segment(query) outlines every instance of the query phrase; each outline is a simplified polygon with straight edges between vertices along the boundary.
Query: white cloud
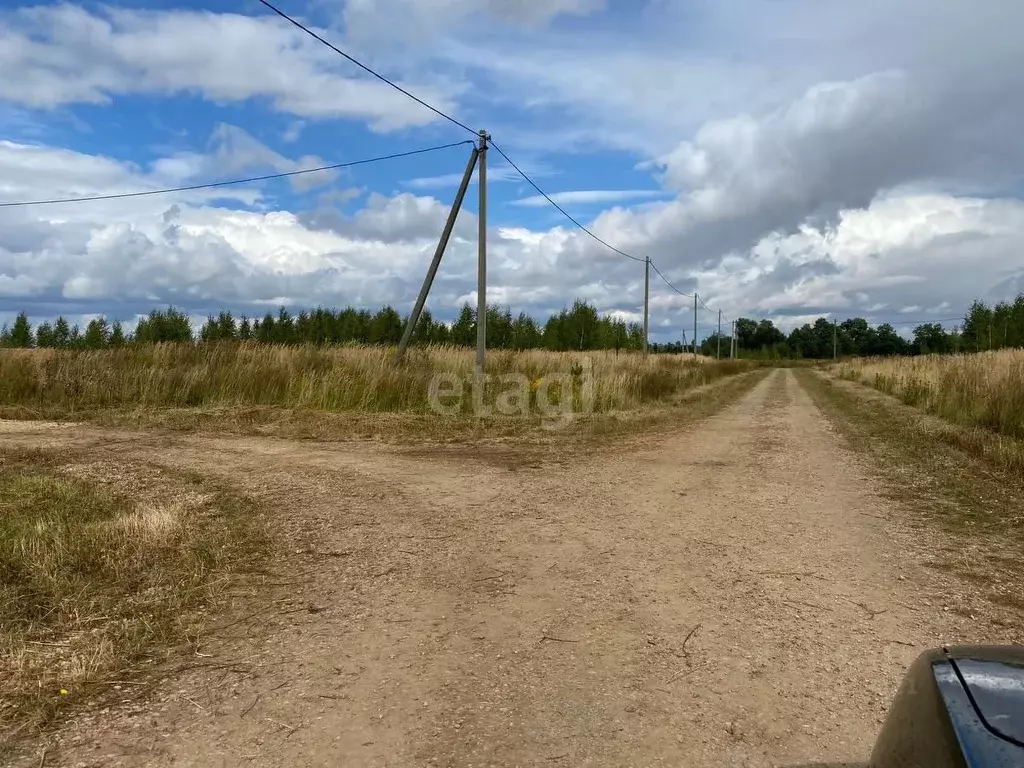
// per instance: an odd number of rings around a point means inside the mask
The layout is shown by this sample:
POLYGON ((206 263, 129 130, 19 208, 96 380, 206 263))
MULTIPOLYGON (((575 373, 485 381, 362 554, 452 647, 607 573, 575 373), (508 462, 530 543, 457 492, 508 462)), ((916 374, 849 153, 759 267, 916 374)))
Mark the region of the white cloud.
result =
MULTIPOLYGON (((434 189, 457 188, 463 177, 463 173, 452 173, 437 176, 413 178, 403 182, 404 186, 414 189, 434 189)), ((487 167, 487 184, 514 181, 522 181, 522 177, 511 167, 510 166, 487 167)), ((544 166, 526 166, 523 170, 532 176, 539 177, 552 174, 544 166)), ((477 175, 475 172, 470 184, 476 184, 477 175)))
MULTIPOLYGON (((566 148, 601 163, 608 148, 624 150, 676 194, 674 199, 605 211, 589 223, 598 235, 628 252, 651 257, 682 290, 694 290, 727 311, 804 318, 823 313, 954 314, 975 296, 1000 298, 1024 287, 1017 263, 1024 240, 1022 203, 1015 199, 1023 169, 1024 59, 1018 40, 1024 5, 990 0, 867 0, 856 5, 785 0, 773 3, 661 0, 641 5, 625 23, 617 13, 580 19, 603 4, 586 0, 534 3, 523 0, 349 0, 330 35, 362 49, 376 66, 386 60, 413 90, 443 108, 485 114, 496 138, 531 175, 562 170, 562 188, 593 185, 593 165, 577 175, 584 158, 565 159, 566 148)), ((331 192, 311 211, 254 211, 251 206, 274 207, 256 188, 227 189, 109 205, 0 210, 0 296, 11 302, 181 301, 194 306, 227 302, 378 303, 411 301, 460 174, 443 174, 397 182, 418 194, 369 192, 360 210, 348 213, 359 190, 331 192)), ((428 123, 436 116, 383 86, 354 76, 346 63, 275 19, 180 11, 84 10, 62 4, 0 14, 0 70, 20 73, 0 82, 0 99, 43 110, 83 102, 102 105, 125 95, 197 94, 211 103, 254 101, 301 118, 277 133, 287 140, 311 140, 303 121, 351 117, 382 130, 428 123)), ((0 143, 0 199, 81 195, 173 185, 176 180, 221 177, 255 166, 288 171, 318 158, 284 158, 242 130, 224 125, 204 152, 175 152, 144 168, 112 158, 14 142, 0 143)), ((513 224, 490 233, 492 297, 526 308, 557 308, 578 295, 630 316, 642 302, 643 270, 568 227, 535 230, 513 224)), ((474 220, 464 212, 437 284, 436 307, 450 306, 474 290, 474 220)), ((691 306, 652 277, 656 325, 688 326, 691 306)), ((598 204, 643 199, 629 189, 559 192, 559 202, 598 204)), ((608 164, 608 186, 644 186, 608 164)), ((519 180, 515 172, 496 163, 490 181, 519 180)))
MULTIPOLYGON (((661 196, 665 193, 655 190, 577 190, 549 193, 549 197, 560 205, 579 204, 597 204, 651 198, 661 196)), ((520 199, 512 202, 513 205, 529 207, 543 207, 550 204, 544 196, 537 195, 520 199)))
POLYGON ((722 307, 746 307, 757 315, 828 313, 893 318, 903 314, 944 319, 962 314, 972 299, 998 300, 1010 297, 1024 287, 1024 271, 1016 257, 1024 246, 1024 202, 934 195, 894 196, 877 198, 868 208, 843 211, 833 229, 806 227, 791 235, 772 235, 759 242, 750 252, 727 257, 719 268, 701 275, 709 301, 722 307))
MULTIPOLYGON (((126 317, 170 301, 197 315, 223 307, 253 314, 282 301, 298 306, 353 304, 372 307, 388 302, 404 309, 412 303, 448 208, 440 200, 408 194, 370 195, 362 208, 349 217, 326 208, 318 214, 249 210, 243 205, 260 198, 255 190, 238 190, 239 208, 211 207, 206 199, 194 193, 104 203, 0 210, 0 314, 25 308, 34 315, 105 313, 126 317)), ((728 315, 774 316, 787 327, 801 317, 828 314, 894 318, 902 307, 920 307, 920 317, 944 318, 956 314, 974 297, 1001 298, 1024 287, 1023 271, 1014 259, 1024 248, 1024 201, 898 194, 876 198, 867 208, 843 210, 833 228, 805 226, 793 234, 765 236, 750 251, 736 251, 715 267, 666 270, 683 290, 696 278, 701 294, 713 308, 723 307, 728 315)), ((489 299, 539 314, 559 309, 578 297, 624 317, 636 317, 642 304, 643 267, 594 246, 582 233, 560 227, 545 231, 505 226, 489 233, 489 299)), ((130 188, 150 183, 150 178, 131 166, 103 158, 7 142, 0 145, 0 176, 16 196, 26 196, 40 171, 55 188, 92 191, 91 185, 117 183, 130 188)), ((460 302, 475 296, 475 217, 463 213, 429 303, 437 316, 451 316, 460 302)), ((674 294, 652 277, 652 321, 660 338, 673 339, 692 324, 692 300, 674 294)), ((633 231, 630 240, 642 254, 657 232, 633 231)), ((717 319, 701 310, 700 326, 706 328, 717 319)), ((358 190, 338 192, 348 202, 358 190)))
POLYGON ((343 21, 348 37, 355 39, 399 42, 430 41, 452 28, 468 22, 470 27, 476 27, 489 19, 524 27, 534 27, 545 24, 558 15, 584 15, 603 9, 606 0, 486 0, 347 0, 344 7, 343 21))
MULTIPOLYGON (((117 95, 136 94, 163 96, 196 93, 213 102, 266 99, 276 110, 309 118, 350 118, 368 121, 375 130, 385 131, 431 123, 437 116, 380 82, 355 77, 349 64, 279 18, 186 11, 139 11, 107 7, 95 14, 73 5, 30 7, 0 14, 0 70, 19 74, 0 80, 0 99, 44 110, 72 103, 109 104, 117 95)), ((455 86, 440 91, 437 84, 405 84, 441 109, 454 110, 455 86)))

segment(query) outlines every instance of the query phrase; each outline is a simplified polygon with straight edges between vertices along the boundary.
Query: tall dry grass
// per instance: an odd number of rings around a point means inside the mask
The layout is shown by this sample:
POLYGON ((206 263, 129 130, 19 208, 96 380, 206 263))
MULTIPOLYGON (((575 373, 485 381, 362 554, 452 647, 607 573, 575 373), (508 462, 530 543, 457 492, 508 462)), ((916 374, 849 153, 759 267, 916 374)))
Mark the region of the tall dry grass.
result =
MULTIPOLYGON (((403 365, 393 363, 393 350, 377 347, 288 347, 226 342, 200 345, 180 344, 131 345, 116 349, 92 351, 52 350, 0 350, 0 406, 14 406, 47 415, 66 415, 98 409, 258 406, 276 406, 334 412, 348 411, 426 413, 431 379, 445 372, 470 382, 474 366, 474 351, 448 347, 412 350, 403 365)), ((665 400, 687 390, 748 369, 751 363, 685 357, 602 351, 572 353, 531 350, 489 352, 487 374, 522 374, 533 384, 547 377, 569 374, 578 383, 581 364, 588 360, 593 374, 593 408, 595 412, 622 411, 665 400)), ((501 387, 497 383, 488 386, 486 398, 492 400, 501 387)), ((462 400, 465 413, 473 407, 471 396, 462 400)))
POLYGON ((963 426, 981 428, 1007 437, 1024 438, 1024 349, 1010 349, 974 354, 935 356, 854 359, 837 364, 834 368, 841 377, 865 383, 894 396, 909 404, 963 426))

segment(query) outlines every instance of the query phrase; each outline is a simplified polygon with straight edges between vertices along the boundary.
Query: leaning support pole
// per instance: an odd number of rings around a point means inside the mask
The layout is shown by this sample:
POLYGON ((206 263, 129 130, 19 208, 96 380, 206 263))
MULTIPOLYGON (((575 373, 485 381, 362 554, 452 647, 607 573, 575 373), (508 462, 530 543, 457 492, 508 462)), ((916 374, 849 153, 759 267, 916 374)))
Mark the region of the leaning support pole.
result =
POLYGON ((470 182, 478 158, 479 150, 474 146, 463 177, 450 211, 436 249, 419 294, 402 336, 396 355, 396 362, 401 362, 412 337, 413 332, 421 314, 434 279, 452 232, 470 182))

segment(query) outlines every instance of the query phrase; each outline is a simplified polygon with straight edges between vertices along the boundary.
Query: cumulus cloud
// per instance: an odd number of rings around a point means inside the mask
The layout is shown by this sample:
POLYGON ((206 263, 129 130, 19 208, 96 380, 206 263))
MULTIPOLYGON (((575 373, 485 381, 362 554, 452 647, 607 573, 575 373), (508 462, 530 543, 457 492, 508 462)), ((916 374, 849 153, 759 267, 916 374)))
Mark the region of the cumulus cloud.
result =
MULTIPOLYGON (((631 207, 648 190, 580 189, 555 196, 562 203, 615 204, 588 223, 599 236, 632 254, 652 257, 675 285, 735 314, 767 314, 793 322, 820 313, 862 314, 877 318, 955 315, 973 297, 1000 298, 1024 287, 1018 256, 1024 243, 1024 211, 1018 199, 1024 158, 1018 127, 1024 123, 1024 64, 1018 40, 1024 4, 943 0, 866 0, 855 5, 783 0, 770 4, 664 0, 646 4, 625 24, 611 14, 562 25, 559 18, 601 10, 597 0, 559 0, 544 4, 511 0, 348 0, 336 20, 349 41, 372 50, 378 41, 398 41, 395 72, 408 72, 415 91, 444 108, 485 107, 499 118, 487 126, 519 163, 525 154, 540 169, 576 175, 560 187, 590 187, 608 149, 622 150, 663 184, 669 198, 631 207), (581 162, 565 150, 594 153, 581 162)), ((217 305, 410 303, 429 259, 459 175, 426 176, 375 185, 353 211, 364 190, 333 190, 308 210, 280 211, 255 188, 226 189, 92 208, 0 209, 0 307, 73 305, 86 312, 109 301, 176 302, 201 310, 217 305)), ((335 57, 274 19, 179 11, 84 10, 63 4, 0 14, 0 68, 25 74, 0 82, 0 99, 39 109, 84 102, 102 105, 123 95, 197 94, 213 102, 252 100, 306 120, 353 117, 380 131, 422 124, 436 116, 377 83, 351 77, 335 57)), ((532 208, 542 200, 525 198, 507 209, 498 191, 490 243, 490 297, 531 311, 550 311, 578 296, 631 318, 642 304, 643 265, 621 258, 571 227, 540 228, 532 208)), ((204 151, 172 153, 143 169, 115 158, 0 141, 0 199, 69 196, 148 188, 264 167, 280 170, 318 164, 316 156, 285 158, 241 129, 221 125, 204 151)), ((475 220, 465 211, 439 276, 431 304, 441 315, 475 294, 475 220)), ((654 327, 671 339, 691 323, 692 305, 652 276, 654 327)), ((314 130, 295 120, 283 138, 306 141, 314 130)), ((519 177, 501 166, 489 170, 492 183, 519 177)), ((616 186, 644 185, 619 175, 616 186)))
POLYGON ((1020 201, 931 195, 896 195, 880 197, 866 208, 841 211, 836 226, 823 229, 807 226, 790 235, 773 234, 761 240, 751 251, 727 256, 719 268, 700 275, 711 301, 727 306, 746 306, 753 314, 781 315, 823 313, 866 316, 886 320, 902 320, 901 316, 944 319, 961 315, 972 298, 996 301, 1012 296, 1024 273, 1016 256, 1024 246, 1024 202, 1020 201))
MULTIPOLYGON (((349 75, 350 65, 277 17, 256 17, 181 10, 141 11, 106 7, 93 13, 75 5, 61 5, 24 8, 0 14, 0 71, 20 73, 0 81, 0 99, 43 110, 74 103, 108 104, 116 97, 131 94, 165 96, 194 93, 216 102, 264 99, 278 111, 315 119, 346 118, 366 120, 374 130, 385 131, 431 123, 437 116, 381 83, 349 75)), ((439 91, 435 84, 406 84, 441 109, 454 110, 452 94, 439 91)))
MULTIPOLYGON (((216 207, 190 194, 61 207, 0 209, 0 314, 10 315, 23 308, 36 315, 106 312, 124 317, 170 301, 197 315, 222 307, 252 314, 281 303, 293 306, 411 304, 447 213, 447 205, 429 196, 371 194, 355 213, 315 221, 300 212, 251 210, 242 193, 231 207, 216 207)), ((877 198, 868 207, 841 210, 833 227, 802 226, 794 233, 768 235, 747 250, 736 250, 713 268, 698 267, 676 285, 685 291, 697 284, 705 301, 732 314, 769 315, 790 322, 825 311, 889 320, 915 314, 938 319, 958 314, 968 297, 998 298, 1024 281, 1016 256, 1024 247, 1024 201, 898 193, 877 198)), ((593 252, 591 240, 577 230, 498 227, 489 232, 489 299, 540 314, 558 309, 579 296, 603 310, 634 318, 642 305, 643 267, 604 250, 593 252)), ((90 169, 133 187, 146 181, 138 169, 112 160, 41 147, 25 148, 0 144, 0 162, 6 184, 32 183, 27 169, 45 168, 59 188, 75 188, 90 169)), ((438 316, 453 317, 460 302, 475 299, 476 221, 470 212, 462 214, 429 303, 438 316)), ((652 308, 656 338, 674 339, 692 323, 692 303, 652 278, 652 308)), ((705 329, 717 318, 702 311, 699 323, 705 329)), ((343 202, 353 201, 359 190, 338 192, 343 202)), ((638 253, 650 243, 634 232, 638 253)))

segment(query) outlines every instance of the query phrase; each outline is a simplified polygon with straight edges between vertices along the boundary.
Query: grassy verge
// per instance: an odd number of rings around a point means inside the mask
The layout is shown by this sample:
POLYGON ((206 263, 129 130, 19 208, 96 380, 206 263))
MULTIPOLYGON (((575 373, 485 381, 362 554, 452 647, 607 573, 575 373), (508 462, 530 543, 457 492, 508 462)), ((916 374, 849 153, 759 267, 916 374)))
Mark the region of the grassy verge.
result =
POLYGON ((928 536, 928 564, 939 571, 947 571, 980 586, 989 602, 1020 614, 1024 607, 1019 585, 1024 579, 1024 563, 1019 556, 1024 543, 1024 482, 1001 462, 958 446, 960 442, 969 449, 973 444, 969 438, 959 441, 953 437, 956 432, 971 432, 920 413, 896 400, 849 382, 833 380, 806 369, 796 374, 818 406, 855 449, 870 457, 885 482, 886 493, 912 512, 910 519, 899 521, 922 535, 940 533, 941 537, 928 536))
POLYGON ((473 352, 447 348, 412 350, 408 362, 396 367, 388 350, 377 348, 278 347, 253 344, 226 343, 203 345, 142 345, 102 351, 13 350, 0 352, 0 418, 89 420, 106 426, 164 428, 179 431, 217 431, 325 439, 368 438, 453 440, 523 436, 553 424, 571 431, 618 431, 628 424, 661 419, 690 395, 758 368, 758 363, 604 352, 574 354, 537 351, 492 353, 487 364, 490 381, 480 397, 474 396, 473 352), (432 383, 440 379, 461 394, 431 400, 432 383))
POLYGON ((932 436, 1024 479, 1024 355, 1021 350, 1003 350, 989 353, 907 358, 857 359, 830 366, 828 370, 843 379, 871 387, 919 411, 939 417, 929 422, 932 436))
POLYGON ((681 426, 695 418, 710 414, 749 391, 770 371, 766 368, 754 368, 745 372, 715 379, 704 385, 681 390, 669 399, 627 410, 578 414, 569 419, 549 418, 533 412, 523 416, 503 416, 493 413, 486 416, 405 413, 325 412, 308 409, 271 408, 155 409, 108 410, 91 414, 90 420, 103 426, 122 428, 157 428, 185 432, 209 432, 331 441, 372 439, 397 443, 420 442, 441 443, 522 440, 545 443, 581 442, 681 426))
MULTIPOLYGON (((393 363, 393 350, 375 347, 282 347, 248 343, 130 345, 116 349, 89 351, 55 350, 6 350, 0 353, 0 403, 13 417, 20 408, 22 416, 65 417, 111 408, 167 408, 280 407, 335 412, 432 414, 432 387, 442 386, 448 395, 444 403, 465 416, 476 412, 472 391, 474 356, 471 350, 440 348, 411 350, 405 363, 393 363), (452 399, 453 387, 462 394, 452 399)), ((503 392, 523 393, 530 407, 571 402, 577 411, 585 396, 594 412, 609 412, 664 401, 684 391, 750 368, 752 364, 736 361, 695 361, 685 355, 661 356, 606 352, 561 353, 538 351, 499 351, 489 354, 487 371, 491 379, 479 400, 493 408, 503 392)))
POLYGON ((1008 349, 998 351, 970 354, 858 359, 842 362, 833 367, 840 377, 865 383, 908 404, 964 427, 977 428, 1013 439, 1024 439, 1024 349, 1008 349))
POLYGON ((173 486, 150 488, 122 464, 114 476, 99 480, 94 469, 52 452, 0 450, 0 732, 9 746, 15 737, 46 726, 77 701, 93 698, 121 681, 137 679, 142 670, 154 667, 193 637, 217 585, 266 548, 266 540, 249 504, 224 491, 211 488, 195 478, 175 478, 173 486))

